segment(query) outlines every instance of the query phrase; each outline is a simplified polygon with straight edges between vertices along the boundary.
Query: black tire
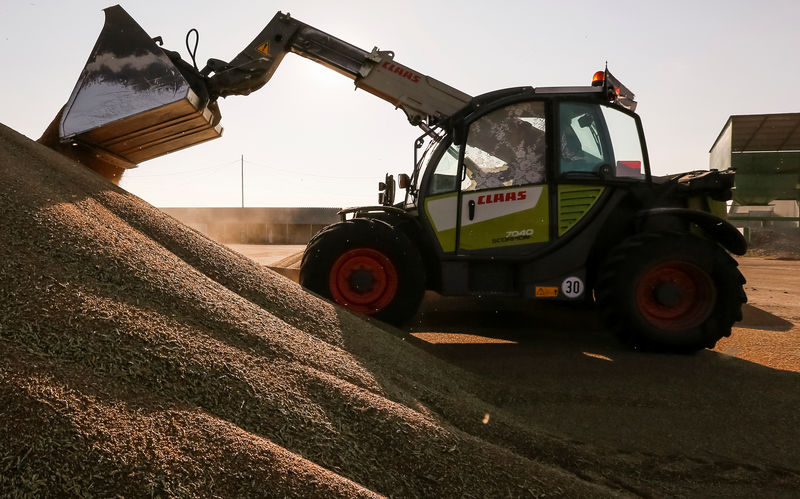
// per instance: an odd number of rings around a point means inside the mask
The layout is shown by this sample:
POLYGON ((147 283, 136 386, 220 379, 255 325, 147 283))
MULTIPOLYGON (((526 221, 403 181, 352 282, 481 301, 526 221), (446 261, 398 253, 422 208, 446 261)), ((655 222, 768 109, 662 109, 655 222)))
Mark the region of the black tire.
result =
POLYGON ((640 349, 689 353, 705 348, 713 348, 719 339, 730 335, 733 323, 741 319, 741 306, 747 299, 742 286, 745 282, 736 261, 715 242, 689 234, 673 233, 647 233, 630 237, 614 249, 601 269, 595 290, 596 299, 606 323, 623 342, 640 349))
POLYGON ((307 246, 302 258, 299 281, 302 286, 354 312, 371 316, 388 323, 399 325, 411 318, 417 311, 425 290, 425 277, 424 264, 419 252, 403 232, 380 220, 356 218, 328 226, 313 237, 307 246))

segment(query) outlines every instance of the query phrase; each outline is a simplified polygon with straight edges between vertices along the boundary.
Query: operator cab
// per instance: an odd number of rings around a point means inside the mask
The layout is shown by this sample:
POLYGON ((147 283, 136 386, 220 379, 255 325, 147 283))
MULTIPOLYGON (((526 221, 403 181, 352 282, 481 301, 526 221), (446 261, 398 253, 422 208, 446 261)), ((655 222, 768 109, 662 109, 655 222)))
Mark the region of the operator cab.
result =
POLYGON ((640 119, 633 111, 636 105, 631 92, 606 71, 595 73, 593 86, 579 87, 511 88, 479 96, 442 126, 418 140, 418 151, 422 150, 406 199, 406 206, 416 206, 439 243, 439 250, 444 254, 502 257, 529 256, 556 246, 558 242, 569 238, 581 221, 588 220, 609 194, 609 185, 650 182, 649 164, 640 119))
POLYGON ((507 185, 518 184, 541 177, 544 169, 542 151, 545 147, 546 103, 550 103, 549 125, 555 132, 551 142, 560 153, 556 167, 557 173, 561 175, 643 180, 649 177, 649 168, 641 125, 635 109, 634 95, 606 70, 595 73, 592 86, 574 87, 519 87, 491 92, 475 98, 471 104, 442 125, 450 127, 449 134, 441 128, 429 132, 418 139, 416 153, 422 148, 422 154, 415 158, 415 170, 410 182, 408 203, 415 204, 418 191, 433 195, 453 190, 459 175, 464 183, 469 176, 477 186, 474 175, 485 177, 483 187, 499 182, 507 185), (465 153, 466 165, 460 169, 460 143, 464 143, 465 134, 467 151, 477 147, 481 152, 465 153), (483 168, 470 168, 476 154, 482 157, 483 168), (500 174, 489 180, 492 172, 500 174))

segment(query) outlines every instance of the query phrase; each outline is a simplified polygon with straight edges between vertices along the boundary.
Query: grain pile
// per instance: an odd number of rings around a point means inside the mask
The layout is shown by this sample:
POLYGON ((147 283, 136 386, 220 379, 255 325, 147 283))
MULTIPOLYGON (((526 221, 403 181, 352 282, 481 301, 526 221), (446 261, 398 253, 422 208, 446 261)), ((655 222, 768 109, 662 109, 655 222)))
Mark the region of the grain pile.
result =
MULTIPOLYGON (((784 467, 664 452, 627 450, 576 441, 536 429, 544 415, 518 407, 547 395, 526 389, 514 392, 514 378, 495 379, 461 370, 413 347, 402 339, 310 295, 292 282, 215 243, 72 161, 0 124, 0 422, 0 496, 110 496, 435 497, 506 497, 654 495, 727 496, 757 491, 789 496, 800 487, 800 475, 784 467)), ((596 425, 586 410, 604 407, 591 395, 575 409, 575 421, 596 425)), ((545 377, 553 392, 570 402, 571 384, 545 377)))
POLYGON ((308 294, 293 283, 212 242, 70 160, 0 125, 0 438, 0 495, 46 495, 319 496, 474 496, 607 495, 621 489, 598 473, 584 472, 569 443, 528 430, 499 415, 484 423, 493 409, 469 391, 470 377, 420 352, 395 337, 308 294))

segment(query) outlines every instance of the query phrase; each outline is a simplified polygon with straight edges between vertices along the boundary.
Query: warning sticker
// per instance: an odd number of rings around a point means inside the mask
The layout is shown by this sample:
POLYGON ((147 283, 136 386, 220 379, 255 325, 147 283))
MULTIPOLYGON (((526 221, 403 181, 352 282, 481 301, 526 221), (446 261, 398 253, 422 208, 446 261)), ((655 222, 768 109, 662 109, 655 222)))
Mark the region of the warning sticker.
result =
POLYGON ((557 286, 536 286, 536 297, 557 297, 559 289, 557 286))
POLYGON ((269 42, 266 42, 257 47, 257 50, 265 54, 268 54, 269 50, 269 42))

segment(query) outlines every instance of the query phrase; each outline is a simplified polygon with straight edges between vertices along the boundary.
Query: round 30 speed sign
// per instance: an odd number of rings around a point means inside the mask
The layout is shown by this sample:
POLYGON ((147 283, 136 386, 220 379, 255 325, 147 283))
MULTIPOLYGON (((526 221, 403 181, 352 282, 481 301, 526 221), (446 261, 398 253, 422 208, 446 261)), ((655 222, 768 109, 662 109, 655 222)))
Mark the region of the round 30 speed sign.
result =
POLYGON ((563 295, 569 298, 576 298, 582 295, 584 291, 584 282, 578 277, 572 276, 567 278, 562 282, 561 289, 563 295))

